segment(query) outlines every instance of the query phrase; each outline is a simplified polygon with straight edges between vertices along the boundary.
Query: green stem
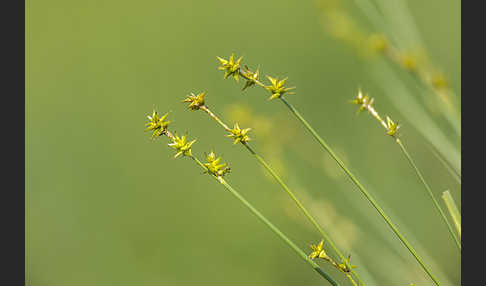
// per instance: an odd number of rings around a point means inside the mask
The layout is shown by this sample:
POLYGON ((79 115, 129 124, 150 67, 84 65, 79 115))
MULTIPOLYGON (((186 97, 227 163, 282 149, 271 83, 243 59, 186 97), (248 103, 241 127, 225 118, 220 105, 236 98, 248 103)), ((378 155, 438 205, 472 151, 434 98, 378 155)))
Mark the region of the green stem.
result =
POLYGON ((426 190, 433 202, 435 207, 441 216, 443 220, 446 224, 450 233, 456 244, 459 250, 461 250, 461 245, 459 241, 455 235, 453 229, 451 225, 447 219, 445 214, 437 201, 434 196, 431 189, 427 183, 426 182, 423 176, 411 157, 410 155, 401 141, 397 137, 396 141, 405 155, 410 164, 425 187, 426 190))
MULTIPOLYGON (((294 194, 276 173, 264 160, 264 159, 255 152, 247 143, 242 143, 257 160, 273 177, 279 184, 289 195, 312 224, 319 232, 326 241, 331 247, 338 255, 340 259, 351 271, 359 282, 359 285, 365 285, 354 271, 345 258, 330 238, 326 233, 320 226, 299 200, 294 194)), ((355 283, 351 276, 347 276, 353 284, 355 283)))
POLYGON ((379 213, 385 221, 404 245, 414 257, 424 270, 434 282, 438 286, 441 284, 439 282, 424 263, 420 257, 414 249, 397 228, 370 194, 349 170, 342 161, 332 150, 310 125, 294 107, 283 98, 281 97, 280 99, 306 128, 320 144, 331 156, 339 165, 367 199, 379 213))
MULTIPOLYGON (((289 246, 300 256, 308 263, 310 264, 312 268, 328 281, 331 285, 336 286, 340 285, 330 276, 326 272, 320 268, 318 264, 311 259, 293 242, 274 225, 264 216, 255 208, 242 196, 225 181, 222 177, 218 177, 212 176, 214 178, 220 183, 241 202, 255 215, 264 223, 276 234, 289 246)), ((207 170, 205 166, 195 157, 191 156, 194 161, 204 169, 207 170)))
POLYGON ((460 240, 461 238, 461 215, 449 191, 447 189, 445 192, 444 190, 442 197, 448 209, 449 213, 453 220, 455 224, 459 237, 460 240))

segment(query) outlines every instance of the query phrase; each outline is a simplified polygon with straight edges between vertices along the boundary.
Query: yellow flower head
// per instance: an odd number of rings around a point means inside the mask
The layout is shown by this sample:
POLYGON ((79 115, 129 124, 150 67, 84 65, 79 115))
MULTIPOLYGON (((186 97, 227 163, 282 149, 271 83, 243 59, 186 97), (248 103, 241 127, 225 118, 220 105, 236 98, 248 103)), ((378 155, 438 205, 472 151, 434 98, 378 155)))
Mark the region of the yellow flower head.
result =
MULTIPOLYGON (((348 268, 345 262, 338 264, 339 269, 344 272, 347 273, 348 273, 352 270, 350 268, 349 270, 349 266, 348 268)), ((347 258, 347 264, 350 265, 350 254, 347 258)), ((352 269, 357 268, 357 266, 351 265, 351 267, 352 269)))
POLYGON ((232 75, 237 82, 239 79, 240 64, 242 59, 242 57, 235 61, 235 57, 233 53, 229 59, 230 60, 226 60, 222 58, 218 57, 216 58, 220 61, 221 65, 221 66, 217 68, 220 70, 224 70, 225 72, 224 78, 226 79, 227 77, 232 75))
POLYGON ((221 177, 230 172, 231 169, 228 167, 227 163, 219 164, 220 160, 221 162, 221 157, 216 158, 215 152, 211 151, 210 153, 206 155, 207 163, 204 163, 204 166, 207 168, 208 172, 217 177, 221 177))
POLYGON ((146 127, 145 131, 153 131, 152 138, 155 138, 162 135, 166 133, 168 125, 169 125, 170 121, 166 121, 164 120, 168 117, 168 113, 167 113, 161 117, 159 117, 157 112, 154 109, 152 116, 147 116, 147 118, 151 121, 146 124, 147 128, 146 127))
POLYGON ((234 142, 232 143, 236 144, 240 142, 244 143, 249 141, 252 140, 248 137, 247 133, 251 130, 251 128, 241 129, 240 128, 238 124, 239 123, 235 123, 234 128, 229 130, 230 132, 231 133, 226 136, 234 138, 234 142))
POLYGON ((374 100, 375 99, 371 98, 367 95, 363 95, 361 89, 359 89, 358 94, 351 102, 351 103, 356 104, 360 106, 358 112, 359 113, 362 111, 366 110, 373 104, 374 100))
POLYGON ((259 69, 256 70, 256 72, 252 72, 247 66, 245 66, 246 70, 243 74, 242 72, 243 77, 247 80, 242 90, 244 91, 246 89, 256 84, 256 83, 259 79, 259 69))
POLYGON ((192 156, 192 154, 191 149, 192 145, 197 141, 195 140, 188 142, 187 139, 186 134, 181 137, 180 137, 175 133, 174 137, 170 139, 172 139, 172 143, 169 143, 168 146, 174 148, 177 152, 174 157, 175 158, 176 158, 181 155, 188 156, 192 156))
POLYGON ((320 258, 328 260, 330 260, 330 257, 328 256, 323 248, 323 241, 322 239, 318 245, 313 245, 311 244, 310 246, 313 251, 309 256, 311 259, 320 258))
POLYGON ((386 118, 387 128, 387 134, 393 137, 397 136, 398 128, 399 130, 400 126, 398 123, 399 122, 395 123, 390 119, 391 118, 387 116, 386 118))
POLYGON ((197 94, 199 95, 194 95, 193 93, 185 99, 184 100, 183 102, 188 102, 190 103, 188 107, 192 110, 197 110, 202 106, 205 104, 204 98, 206 94, 205 92, 201 93, 197 94))
POLYGON ((296 88, 294 87, 288 88, 284 87, 284 85, 288 78, 283 79, 279 81, 278 78, 273 78, 269 76, 267 76, 267 77, 271 83, 271 85, 267 86, 264 87, 272 93, 272 94, 269 100, 273 100, 274 99, 279 98, 282 96, 286 93, 291 94, 295 94, 292 92, 288 92, 291 90, 296 88))

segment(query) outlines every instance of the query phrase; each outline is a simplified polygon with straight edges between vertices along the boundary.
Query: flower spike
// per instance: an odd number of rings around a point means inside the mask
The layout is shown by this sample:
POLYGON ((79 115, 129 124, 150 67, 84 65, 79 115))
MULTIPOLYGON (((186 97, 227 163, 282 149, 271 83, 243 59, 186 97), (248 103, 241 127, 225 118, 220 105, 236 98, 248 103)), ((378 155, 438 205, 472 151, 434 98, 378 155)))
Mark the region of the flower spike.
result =
POLYGON ((172 139, 171 137, 172 143, 167 144, 169 145, 167 146, 174 148, 177 152, 174 157, 175 158, 176 158, 181 155, 192 157, 192 153, 191 149, 192 145, 197 141, 195 140, 189 142, 187 141, 187 137, 188 136, 184 135, 181 137, 179 137, 176 132, 173 137, 172 139))
POLYGON ((400 127, 400 125, 399 124, 392 121, 390 117, 387 116, 386 118, 387 128, 387 134, 390 136, 394 137, 398 135, 398 130, 400 127))
POLYGON ((289 78, 285 78, 279 81, 278 78, 273 78, 269 76, 267 76, 267 77, 271 83, 271 85, 267 86, 264 88, 270 91, 272 95, 269 99, 270 100, 276 99, 281 97, 286 93, 290 94, 294 94, 293 92, 289 92, 290 90, 295 89, 295 87, 287 88, 283 86, 287 80, 289 78))
POLYGON ((169 113, 167 113, 161 117, 160 118, 158 114, 154 109, 152 116, 147 116, 148 120, 151 121, 146 124, 147 128, 146 127, 145 131, 153 131, 152 135, 152 139, 153 139, 162 135, 166 133, 167 132, 167 128, 170 122, 171 121, 165 121, 168 116, 169 113))
MULTIPOLYGON (((346 273, 348 273, 352 270, 349 267, 347 267, 346 263, 343 262, 343 263, 338 264, 338 268, 342 271, 346 273)), ((347 259, 347 264, 350 265, 350 255, 349 254, 347 258, 346 261, 347 259)), ((357 266, 351 265, 351 268, 353 269, 357 268, 357 266)))
POLYGON ((242 58, 242 57, 235 61, 235 57, 233 53, 230 58, 228 60, 218 57, 216 58, 220 61, 221 65, 218 69, 221 70, 225 71, 224 79, 225 77, 225 79, 229 76, 233 76, 233 77, 237 82, 239 79, 240 65, 242 58))
POLYGON ((251 130, 251 128, 241 129, 238 124, 236 122, 233 129, 229 129, 230 134, 227 135, 227 137, 231 137, 234 138, 234 142, 232 143, 236 144, 240 142, 244 143, 249 141, 252 140, 248 137, 247 133, 251 130))
POLYGON ((188 107, 192 110, 198 110, 200 107, 205 105, 204 96, 205 98, 206 92, 202 92, 197 95, 194 95, 193 93, 185 99, 184 100, 183 102, 188 102, 190 103, 188 107))
POLYGON ((244 91, 246 89, 252 86, 254 86, 259 79, 259 69, 257 68, 256 72, 252 72, 245 64, 246 71, 241 75, 248 81, 246 81, 244 86, 242 90, 244 91))
POLYGON ((229 173, 231 169, 229 168, 227 163, 219 164, 220 160, 221 162, 221 157, 216 158, 215 152, 211 150, 211 152, 210 153, 206 155, 207 163, 204 163, 204 165, 207 169, 207 172, 215 176, 216 177, 222 177, 228 173, 229 173))
POLYGON ((311 244, 310 246, 313 251, 309 256, 311 259, 320 258, 327 260, 330 260, 330 257, 328 256, 323 248, 323 244, 324 242, 322 239, 318 245, 313 245, 311 244))

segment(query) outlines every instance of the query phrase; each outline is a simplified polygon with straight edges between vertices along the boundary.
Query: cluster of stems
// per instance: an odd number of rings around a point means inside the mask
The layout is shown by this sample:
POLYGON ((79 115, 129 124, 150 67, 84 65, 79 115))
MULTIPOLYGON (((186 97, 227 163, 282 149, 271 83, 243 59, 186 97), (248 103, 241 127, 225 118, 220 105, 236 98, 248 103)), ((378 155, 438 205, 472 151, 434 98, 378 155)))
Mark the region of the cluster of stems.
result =
MULTIPOLYGON (((353 285, 357 285, 357 282, 361 285, 365 285, 361 280, 358 275, 348 263, 341 251, 337 248, 335 244, 329 236, 317 222, 293 192, 271 166, 250 146, 248 132, 252 129, 248 128, 242 130, 236 122, 233 129, 226 124, 212 111, 208 107, 205 100, 206 94, 205 92, 196 95, 192 94, 186 98, 183 102, 189 103, 189 109, 194 110, 201 110, 205 112, 222 127, 225 131, 229 132, 228 137, 232 137, 234 140, 234 144, 240 143, 271 175, 281 187, 288 194, 305 216, 322 236, 338 256, 339 258, 346 267, 336 267, 340 270, 345 273, 346 277, 350 280, 353 285), (357 281, 349 274, 351 271, 357 281)), ((330 257, 327 261, 331 262, 334 266, 338 265, 330 257)), ((245 74, 245 78, 249 75, 245 74)))
POLYGON ((180 156, 187 157, 191 159, 207 173, 219 183, 244 205, 291 248, 302 258, 322 277, 334 286, 340 286, 340 284, 326 272, 300 248, 262 214, 223 178, 227 174, 224 170, 228 170, 226 164, 219 164, 221 158, 216 158, 213 151, 207 156, 208 162, 203 164, 192 152, 192 146, 195 142, 195 140, 188 142, 185 135, 180 137, 176 134, 172 134, 168 129, 169 121, 165 121, 168 114, 166 114, 160 118, 155 110, 152 116, 148 116, 147 131, 153 131, 152 138, 157 138, 161 136, 166 136, 172 142, 167 145, 177 150, 176 158, 180 156))
MULTIPOLYGON (((283 85, 287 79, 280 81, 268 76, 266 77, 271 81, 271 85, 267 86, 262 83, 255 74, 259 73, 253 72, 246 66, 246 70, 241 69, 241 58, 237 61, 232 61, 234 55, 228 60, 218 58, 221 64, 219 69, 226 71, 225 78, 231 75, 238 81, 239 75, 247 80, 245 86, 257 85, 273 93, 270 99, 279 99, 289 110, 304 126, 316 140, 320 145, 336 162, 356 186, 384 220, 398 238, 412 255, 435 284, 440 285, 438 280, 415 250, 394 224, 390 218, 379 205, 369 192, 358 180, 355 176, 324 140, 304 118, 298 110, 281 95, 293 88, 285 88, 283 85), (278 92, 278 96, 274 95, 278 92)), ((397 132, 399 126, 390 120, 390 131, 389 135, 394 136, 397 132)))

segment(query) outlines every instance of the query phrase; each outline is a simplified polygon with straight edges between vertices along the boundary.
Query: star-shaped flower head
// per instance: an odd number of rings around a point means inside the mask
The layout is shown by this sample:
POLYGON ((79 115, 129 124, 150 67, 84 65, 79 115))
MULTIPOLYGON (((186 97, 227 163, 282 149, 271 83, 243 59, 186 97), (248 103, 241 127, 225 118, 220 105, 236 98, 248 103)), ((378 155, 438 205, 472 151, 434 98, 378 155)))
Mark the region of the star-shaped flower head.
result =
MULTIPOLYGON (((347 273, 348 273, 352 270, 350 268, 349 270, 349 266, 348 268, 345 262, 338 264, 339 269, 344 272, 347 273)), ((350 254, 347 258, 347 264, 350 265, 350 254)), ((357 266, 351 265, 351 267, 352 269, 357 268, 357 266)))
POLYGON ((172 139, 172 143, 169 143, 168 146, 174 148, 177 152, 174 157, 175 158, 176 158, 181 155, 188 156, 192 156, 192 154, 191 149, 192 145, 197 141, 195 140, 189 142, 187 141, 187 137, 188 136, 184 135, 180 137, 175 133, 174 137, 170 138, 172 139))
POLYGON ((320 258, 328 260, 330 260, 330 257, 328 256, 323 248, 323 241, 322 239, 318 245, 313 245, 311 244, 310 246, 313 251, 309 256, 311 259, 320 258))
POLYGON ((273 78, 269 76, 266 77, 271 81, 271 85, 264 87, 272 93, 271 97, 268 99, 271 100, 276 99, 281 97, 282 96, 286 93, 291 94, 295 94, 292 92, 288 92, 291 90, 296 88, 294 87, 288 88, 284 87, 284 85, 288 78, 285 78, 279 81, 278 78, 273 78))
POLYGON ((217 177, 221 177, 230 172, 231 169, 228 167, 227 163, 219 164, 220 160, 221 162, 221 157, 216 158, 214 151, 211 151, 210 153, 206 155, 207 163, 204 163, 208 171, 206 171, 217 177))
POLYGON ((246 71, 243 73, 242 74, 243 76, 246 80, 245 84, 242 90, 248 89, 247 88, 255 85, 259 78, 259 69, 257 68, 256 72, 252 72, 245 64, 246 71))
POLYGON ((217 69, 226 71, 224 76, 225 80, 227 77, 232 75, 237 82, 239 79, 240 64, 242 59, 242 57, 235 61, 235 57, 233 53, 229 59, 230 60, 226 60, 222 58, 218 57, 216 58, 220 61, 221 65, 221 66, 217 69))
POLYGON ((360 106, 358 111, 357 112, 358 114, 363 111, 366 110, 373 104, 374 100, 375 99, 371 98, 367 95, 363 95, 363 94, 360 88, 358 94, 351 102, 351 103, 356 104, 360 106))
POLYGON ((232 143, 236 144, 240 142, 244 143, 249 141, 252 140, 248 137, 247 133, 251 130, 251 128, 241 129, 240 128, 237 122, 234 124, 234 128, 229 130, 230 132, 231 133, 226 136, 234 138, 234 142, 232 143))
POLYGON ((204 98, 206 94, 205 92, 201 93, 197 94, 199 95, 194 95, 193 93, 185 99, 184 100, 183 102, 188 102, 190 103, 188 107, 192 110, 197 110, 202 106, 205 104, 204 98))
POLYGON ((390 117, 387 116, 386 118, 387 128, 387 134, 393 137, 397 136, 399 134, 397 133, 400 126, 397 121, 397 123, 396 123, 391 120, 390 117))
POLYGON ((170 121, 166 121, 164 120, 168 117, 168 113, 167 113, 161 117, 160 118, 158 114, 154 109, 152 116, 147 116, 147 118, 151 121, 146 124, 147 128, 146 127, 145 131, 153 131, 152 138, 152 139, 162 135, 166 133, 168 125, 169 125, 170 121))

